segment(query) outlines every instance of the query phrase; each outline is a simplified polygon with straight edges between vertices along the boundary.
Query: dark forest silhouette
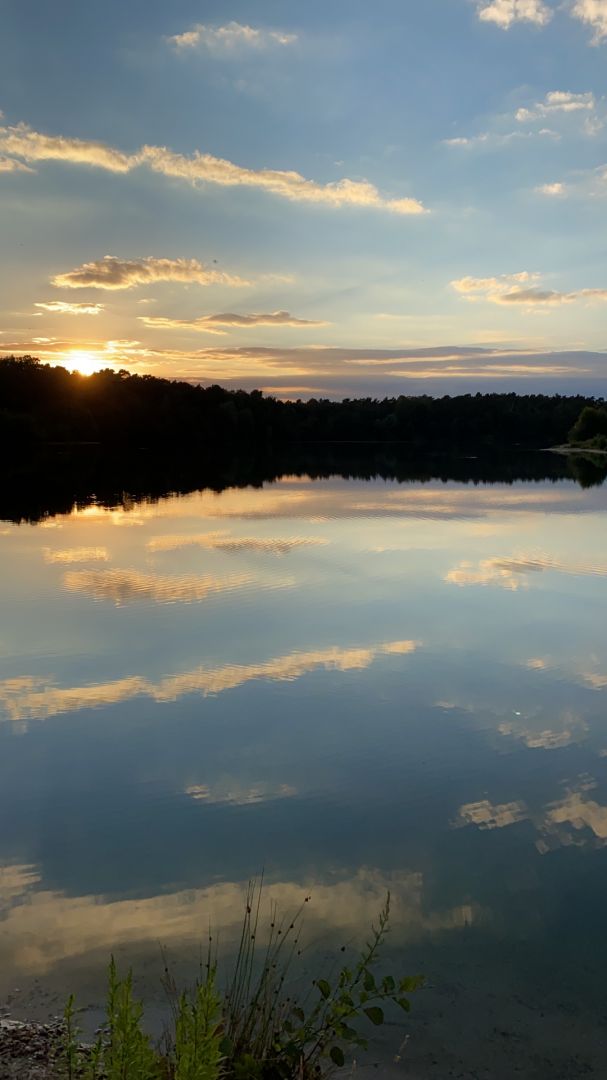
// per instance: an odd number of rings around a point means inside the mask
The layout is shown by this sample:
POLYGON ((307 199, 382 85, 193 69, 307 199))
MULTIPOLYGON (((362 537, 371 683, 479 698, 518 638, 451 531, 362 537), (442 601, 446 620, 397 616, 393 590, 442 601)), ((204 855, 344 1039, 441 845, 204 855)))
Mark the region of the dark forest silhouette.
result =
POLYGON ((357 442, 402 443, 414 450, 439 447, 453 450, 498 447, 538 448, 563 443, 585 408, 603 407, 603 401, 583 396, 499 393, 452 396, 404 396, 382 399, 282 401, 258 391, 228 390, 216 385, 208 387, 109 369, 88 376, 43 364, 28 356, 0 359, 0 442, 6 445, 97 442, 105 445, 166 450, 186 445, 269 448, 318 442, 357 442))

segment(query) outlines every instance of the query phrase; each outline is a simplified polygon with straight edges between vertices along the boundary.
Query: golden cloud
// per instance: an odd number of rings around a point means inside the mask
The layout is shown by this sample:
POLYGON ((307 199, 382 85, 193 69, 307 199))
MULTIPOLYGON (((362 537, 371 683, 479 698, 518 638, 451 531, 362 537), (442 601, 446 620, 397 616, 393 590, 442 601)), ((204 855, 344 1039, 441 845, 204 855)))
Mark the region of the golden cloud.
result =
POLYGON ((346 178, 324 184, 309 180, 293 170, 252 169, 197 151, 189 157, 158 146, 144 146, 134 154, 128 154, 99 142, 42 134, 22 123, 15 126, 0 127, 0 150, 28 161, 52 160, 97 167, 116 173, 126 173, 144 165, 158 174, 195 183, 207 183, 227 187, 240 186, 256 188, 292 201, 325 205, 332 207, 354 206, 380 209, 401 215, 420 215, 428 212, 416 198, 391 198, 383 196, 373 184, 365 180, 356 181, 346 178))
MULTIPOLYGON (((607 301, 607 288, 589 288, 568 292, 543 289, 536 287, 541 275, 525 271, 517 274, 486 278, 465 277, 451 281, 452 287, 467 300, 472 301, 482 300, 506 306, 519 304, 524 307, 545 306, 556 306, 582 300, 590 300, 607 301)), ((550 194, 562 194, 562 191, 551 190, 550 194)), ((552 185, 553 189, 559 185, 552 185)))
POLYGON ((150 257, 126 260, 106 254, 102 259, 84 264, 71 271, 54 276, 51 284, 63 288, 97 288, 109 290, 129 289, 144 284, 171 281, 204 285, 219 284, 235 287, 246 286, 248 282, 236 276, 205 267, 196 259, 174 259, 150 257))
POLYGON ((55 300, 57 301, 40 302, 36 302, 34 306, 47 312, 59 314, 82 315, 89 315, 96 316, 104 311, 105 305, 100 303, 74 303, 55 300))
POLYGON ((34 173, 34 170, 29 167, 22 161, 2 155, 0 155, 0 173, 11 173, 15 172, 28 173, 34 173))
POLYGON ((224 313, 203 316, 192 320, 158 316, 139 316, 138 319, 148 327, 168 329, 182 329, 215 334, 225 334, 223 327, 248 328, 259 326, 301 327, 321 327, 329 325, 325 322, 299 318, 294 316, 287 311, 277 311, 270 313, 250 313, 246 314, 224 313))

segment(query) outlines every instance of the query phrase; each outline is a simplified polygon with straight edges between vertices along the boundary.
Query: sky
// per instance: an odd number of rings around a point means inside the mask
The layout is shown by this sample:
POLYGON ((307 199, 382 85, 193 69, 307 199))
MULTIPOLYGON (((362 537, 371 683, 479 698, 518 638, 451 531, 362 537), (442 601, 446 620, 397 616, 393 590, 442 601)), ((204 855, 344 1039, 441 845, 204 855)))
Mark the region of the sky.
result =
POLYGON ((0 17, 0 355, 28 353, 85 373, 104 367, 267 391, 283 398, 507 391, 606 394, 607 0, 356 0, 310 0, 304 5, 276 0, 107 0, 101 5, 72 0, 3 0, 0 17))

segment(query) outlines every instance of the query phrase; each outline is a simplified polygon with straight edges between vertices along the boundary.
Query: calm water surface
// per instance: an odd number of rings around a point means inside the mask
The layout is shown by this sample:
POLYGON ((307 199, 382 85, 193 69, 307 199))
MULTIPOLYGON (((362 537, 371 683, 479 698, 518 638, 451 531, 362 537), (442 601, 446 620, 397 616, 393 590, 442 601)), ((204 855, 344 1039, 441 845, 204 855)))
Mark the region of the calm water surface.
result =
POLYGON ((0 993, 50 982, 59 987, 100 967, 111 949, 157 962, 159 940, 176 952, 198 938, 207 920, 228 936, 239 918, 245 881, 264 867, 271 894, 289 909, 310 891, 309 926, 321 944, 358 938, 390 889, 394 900, 391 954, 402 971, 426 970, 434 997, 422 1024, 464 1024, 473 1007, 485 1042, 518 1037, 543 1015, 564 1015, 577 1040, 603 1039, 605 1005, 607 866, 607 489, 567 481, 502 484, 284 479, 263 486, 85 507, 32 524, 0 523, 1 654, 0 723, 0 993))

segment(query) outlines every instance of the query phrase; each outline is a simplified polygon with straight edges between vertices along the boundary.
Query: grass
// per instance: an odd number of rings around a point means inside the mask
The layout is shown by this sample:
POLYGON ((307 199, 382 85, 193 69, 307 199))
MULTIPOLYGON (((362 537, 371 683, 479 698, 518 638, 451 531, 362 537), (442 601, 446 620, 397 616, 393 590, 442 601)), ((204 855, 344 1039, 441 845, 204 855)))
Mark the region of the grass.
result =
POLYGON ((377 976, 374 969, 388 931, 390 907, 389 893, 366 945, 350 964, 339 964, 330 975, 309 981, 299 970, 300 940, 307 897, 293 917, 283 917, 272 904, 266 934, 261 921, 262 884, 249 884, 237 955, 225 990, 219 990, 217 963, 210 934, 206 962, 193 989, 180 991, 165 963, 163 982, 170 1006, 171 1023, 160 1048, 144 1030, 144 1006, 134 998, 132 971, 120 977, 113 957, 109 966, 105 1019, 93 1048, 80 1045, 73 994, 67 1001, 64 1016, 64 1034, 60 1057, 60 1074, 64 1080, 308 1080, 326 1077, 344 1066, 351 1052, 368 1047, 366 1029, 382 1026, 386 1004, 409 1013, 409 994, 420 988, 424 980, 419 976, 395 979, 392 975, 377 976))

